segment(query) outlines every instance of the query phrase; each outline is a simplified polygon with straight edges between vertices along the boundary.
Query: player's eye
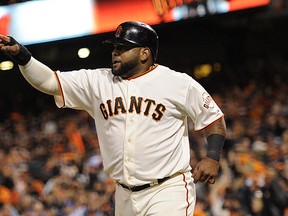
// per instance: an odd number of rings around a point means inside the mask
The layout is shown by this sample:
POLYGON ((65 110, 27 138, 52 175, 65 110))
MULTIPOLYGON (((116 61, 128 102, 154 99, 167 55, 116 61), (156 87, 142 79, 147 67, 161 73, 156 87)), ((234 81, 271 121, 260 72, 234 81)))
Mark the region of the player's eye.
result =
POLYGON ((127 51, 133 48, 132 46, 117 45, 116 46, 115 44, 114 49, 118 51, 123 52, 127 51))

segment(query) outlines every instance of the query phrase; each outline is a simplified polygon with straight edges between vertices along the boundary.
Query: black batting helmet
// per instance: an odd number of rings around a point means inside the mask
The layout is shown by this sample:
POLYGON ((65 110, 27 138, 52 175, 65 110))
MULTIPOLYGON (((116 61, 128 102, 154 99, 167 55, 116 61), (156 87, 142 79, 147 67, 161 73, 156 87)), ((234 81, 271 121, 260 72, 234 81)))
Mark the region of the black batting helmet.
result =
POLYGON ((153 56, 154 61, 156 60, 158 52, 158 42, 159 44, 158 36, 154 29, 150 26, 144 23, 136 21, 128 21, 130 22, 125 22, 120 24, 117 28, 115 32, 115 34, 113 38, 103 41, 103 43, 119 44, 119 45, 148 47, 151 51, 153 56))

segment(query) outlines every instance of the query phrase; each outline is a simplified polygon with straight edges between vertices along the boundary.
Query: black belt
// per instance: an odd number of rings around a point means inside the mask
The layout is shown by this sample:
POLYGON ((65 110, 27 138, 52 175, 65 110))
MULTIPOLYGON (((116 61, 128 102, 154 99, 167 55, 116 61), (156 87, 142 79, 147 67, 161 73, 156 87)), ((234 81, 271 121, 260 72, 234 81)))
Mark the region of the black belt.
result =
POLYGON ((133 186, 131 187, 121 183, 118 182, 116 183, 126 189, 131 191, 134 192, 140 191, 156 185, 158 185, 173 177, 175 177, 175 176, 180 174, 181 173, 177 173, 171 176, 166 177, 159 179, 157 179, 151 183, 146 184, 139 186, 133 186))

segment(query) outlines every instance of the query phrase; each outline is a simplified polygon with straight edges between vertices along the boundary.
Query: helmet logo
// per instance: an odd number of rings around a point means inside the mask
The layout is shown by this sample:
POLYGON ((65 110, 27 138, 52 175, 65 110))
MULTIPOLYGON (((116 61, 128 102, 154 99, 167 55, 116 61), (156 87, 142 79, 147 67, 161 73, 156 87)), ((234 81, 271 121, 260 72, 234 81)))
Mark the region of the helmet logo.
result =
POLYGON ((118 26, 116 30, 115 35, 116 37, 120 37, 121 31, 122 33, 122 26, 118 26))

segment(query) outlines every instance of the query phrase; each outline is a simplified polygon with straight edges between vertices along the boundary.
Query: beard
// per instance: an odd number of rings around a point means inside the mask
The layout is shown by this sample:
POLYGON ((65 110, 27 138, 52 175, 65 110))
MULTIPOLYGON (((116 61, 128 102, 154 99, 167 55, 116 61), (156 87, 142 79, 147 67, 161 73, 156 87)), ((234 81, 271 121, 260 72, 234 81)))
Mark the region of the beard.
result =
MULTIPOLYGON (((117 64, 121 65, 117 68, 114 68, 112 64, 112 71, 113 75, 117 76, 121 76, 121 77, 126 74, 128 74, 135 68, 138 66, 138 58, 134 57, 136 58, 132 58, 130 61, 126 62, 118 62, 117 64)), ((132 73, 131 75, 133 75, 132 73)))

